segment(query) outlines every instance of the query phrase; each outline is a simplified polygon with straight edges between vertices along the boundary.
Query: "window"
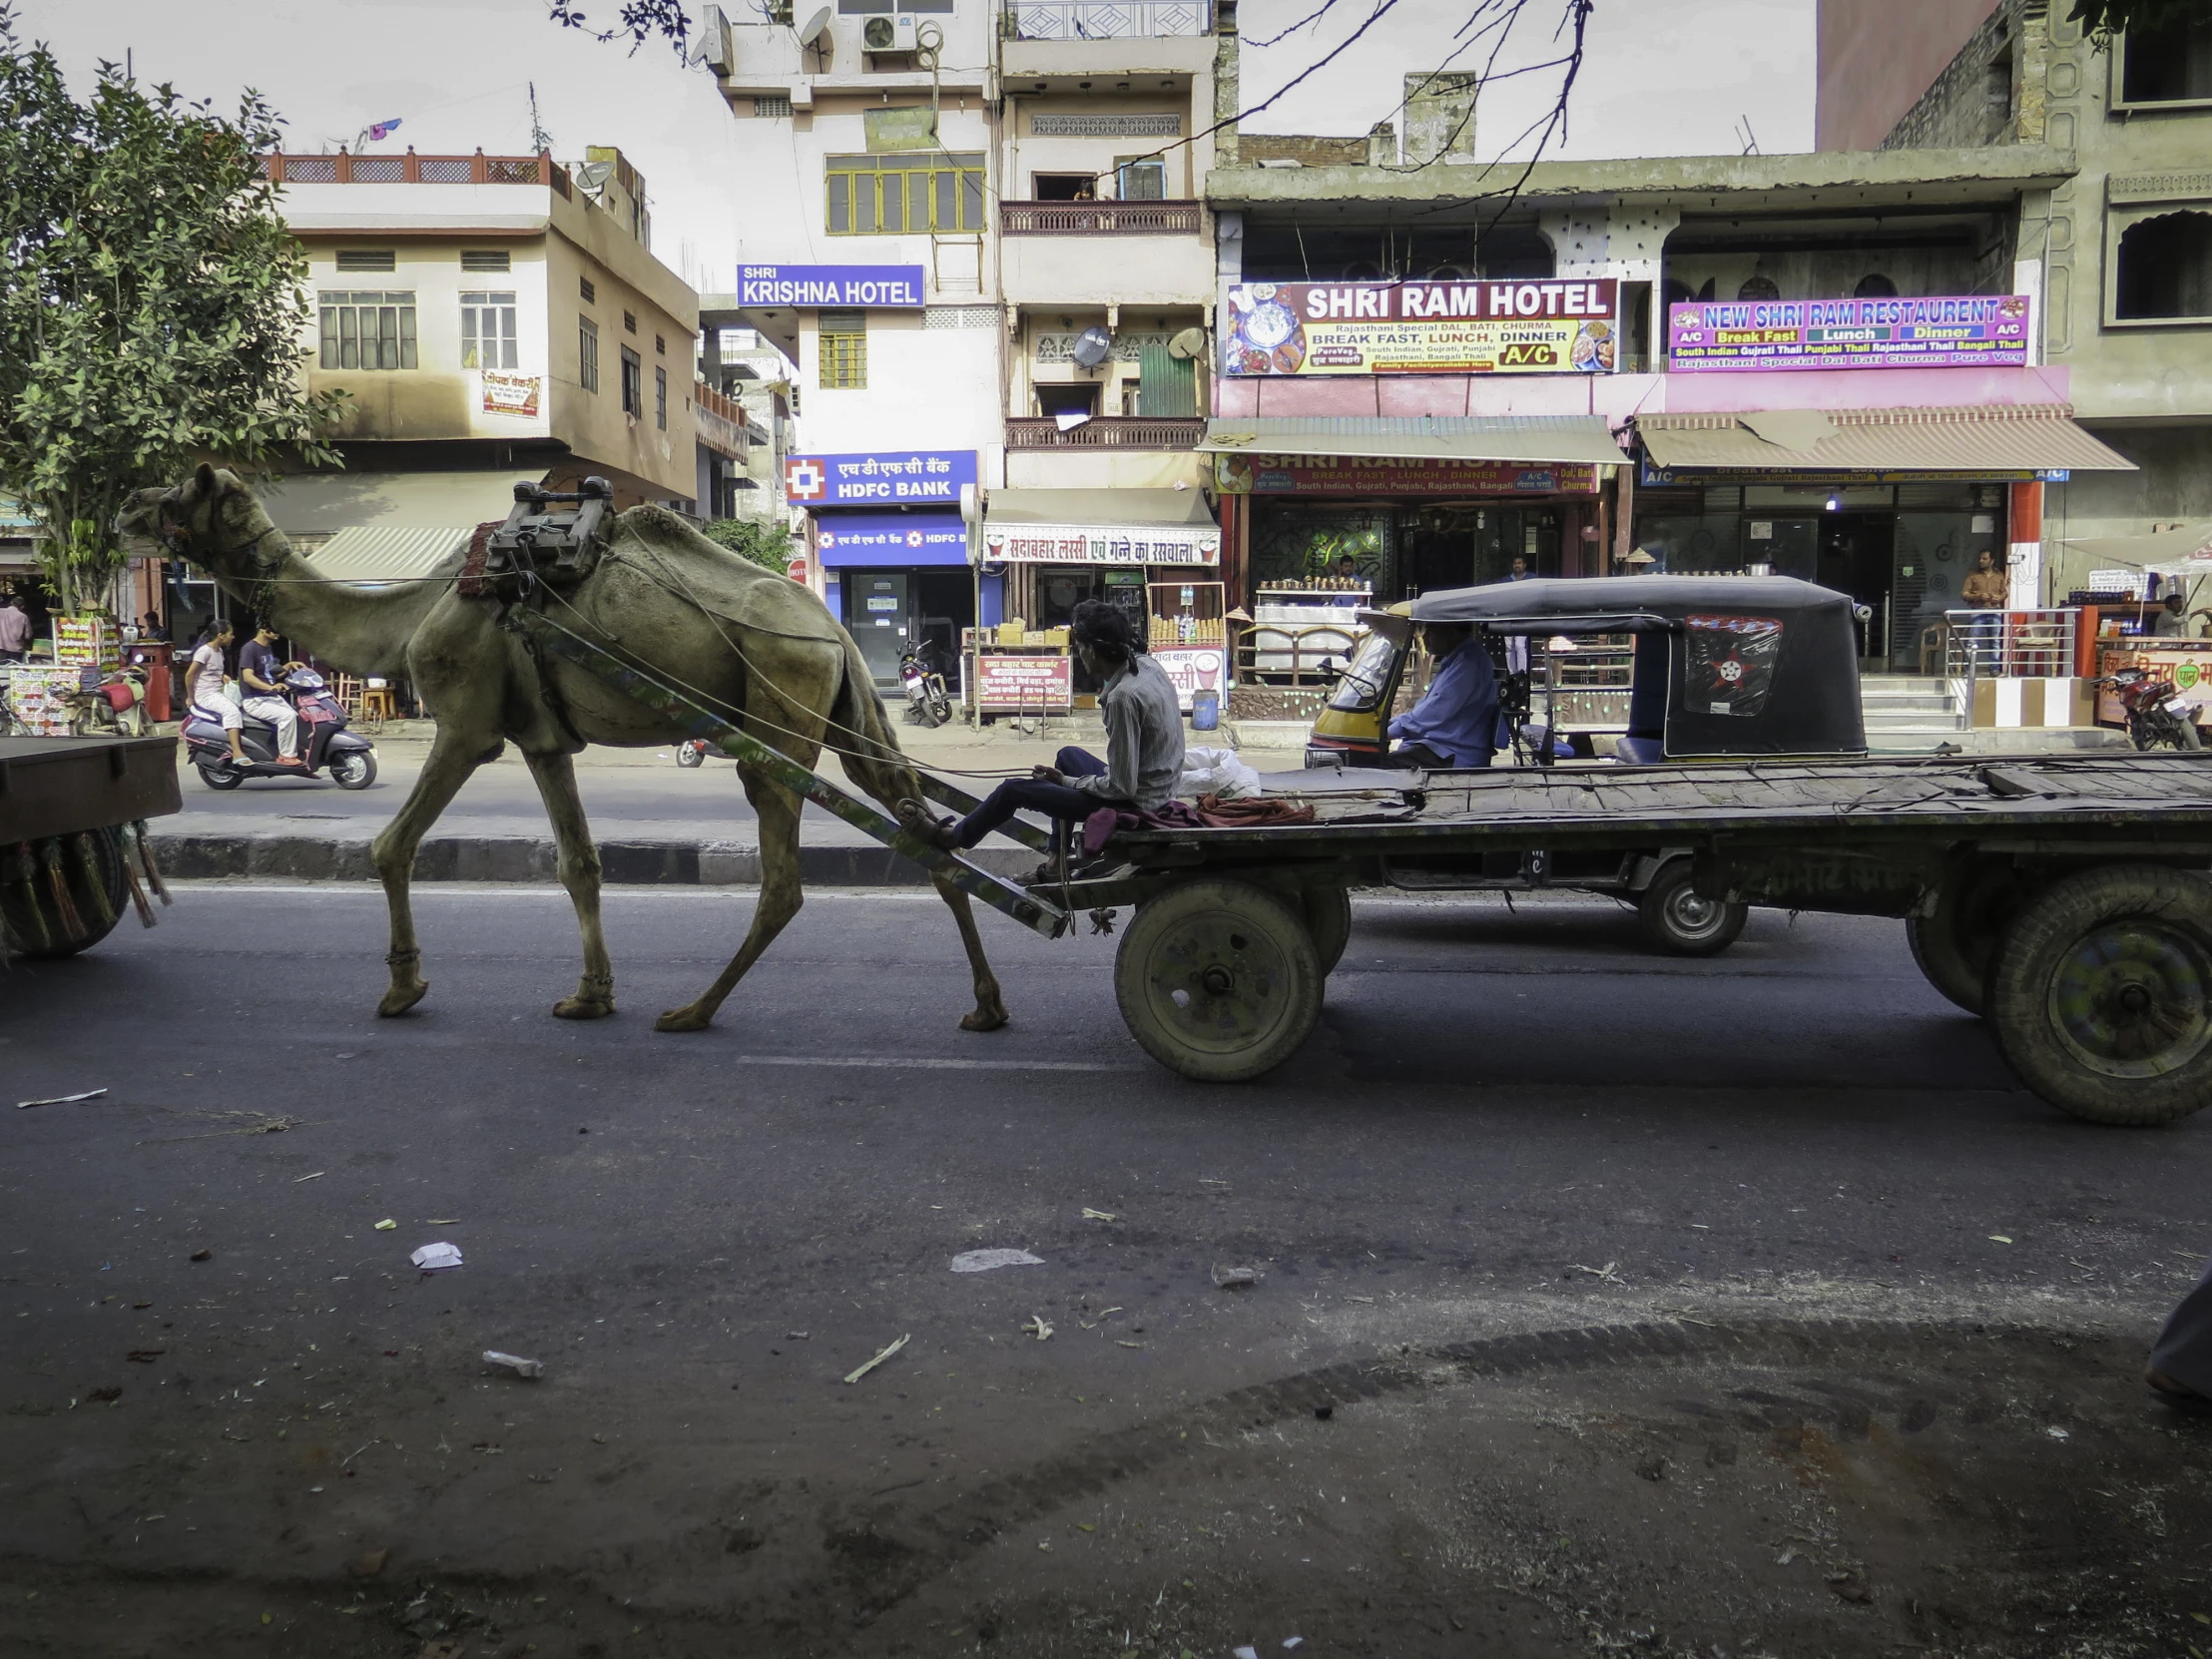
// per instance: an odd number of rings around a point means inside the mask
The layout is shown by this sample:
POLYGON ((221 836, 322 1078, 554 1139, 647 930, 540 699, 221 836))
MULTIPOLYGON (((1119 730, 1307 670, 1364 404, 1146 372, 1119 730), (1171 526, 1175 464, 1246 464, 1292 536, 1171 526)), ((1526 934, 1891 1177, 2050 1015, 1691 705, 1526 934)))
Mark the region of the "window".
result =
POLYGON ((2123 230, 2117 242, 2114 317, 2121 321, 2212 317, 2212 213, 2178 212, 2139 221, 2123 230))
POLYGON ((1853 291, 1853 296, 1859 298, 1893 298, 1899 296, 1899 291, 1894 280, 1881 273, 1870 273, 1859 280, 1853 291))
POLYGON ((480 251, 464 250, 460 257, 462 271, 470 273, 503 274, 511 271, 511 255, 506 251, 480 251))
POLYGON ((2158 27, 2130 29, 2123 39, 2119 72, 2122 105, 2212 101, 2212 19, 2178 19, 2158 27))
POLYGON ((596 292, 595 285, 589 277, 579 277, 579 289, 581 297, 587 302, 596 302, 596 292))
POLYGON ((1117 163, 1117 196, 1124 201, 1157 201, 1165 199, 1166 169, 1164 160, 1140 158, 1117 163))
POLYGON ((1781 296, 1779 285, 1769 276, 1761 274, 1750 276, 1740 285, 1737 297, 1739 301, 1777 301, 1781 296))
POLYGON ((638 332, 637 318, 634 312, 623 310, 622 315, 623 325, 626 332, 634 334, 638 332))
POLYGON ((753 100, 755 118, 790 119, 794 114, 794 108, 789 95, 756 96, 753 100))
POLYGON ((319 293, 320 366, 324 368, 397 370, 417 368, 416 308, 414 292, 340 291, 319 293))
POLYGON ((590 317, 580 317, 578 383, 583 391, 595 393, 599 390, 599 336, 597 324, 590 317))
POLYGON ((666 355, 666 345, 665 336, 657 333, 654 337, 656 354, 666 355))
POLYGON ((865 311, 820 311, 820 383, 826 389, 865 389, 867 382, 865 311))
POLYGON ((637 352, 626 346, 620 348, 622 409, 625 413, 634 417, 643 417, 643 403, 642 359, 637 352))
POLYGON ((1040 202, 1061 202, 1089 200, 1095 197, 1096 180, 1089 174, 1040 174, 1033 175, 1033 199, 1040 202))
POLYGON ((659 429, 666 430, 668 423, 668 374, 665 367, 655 366, 655 381, 656 424, 659 429))
POLYGON ((863 235, 971 231, 984 229, 983 154, 913 153, 833 157, 826 158, 827 230, 831 234, 863 235))
POLYGON ((1040 416, 1047 417, 1066 415, 1095 416, 1098 408, 1099 388, 1095 383, 1039 383, 1034 387, 1040 416))
POLYGON ((511 369, 517 367, 516 322, 516 296, 514 292, 463 291, 461 298, 462 367, 482 369, 511 369))
POLYGON ((340 250, 336 256, 336 270, 341 273, 394 273, 396 266, 395 252, 389 250, 372 251, 360 250, 340 250))

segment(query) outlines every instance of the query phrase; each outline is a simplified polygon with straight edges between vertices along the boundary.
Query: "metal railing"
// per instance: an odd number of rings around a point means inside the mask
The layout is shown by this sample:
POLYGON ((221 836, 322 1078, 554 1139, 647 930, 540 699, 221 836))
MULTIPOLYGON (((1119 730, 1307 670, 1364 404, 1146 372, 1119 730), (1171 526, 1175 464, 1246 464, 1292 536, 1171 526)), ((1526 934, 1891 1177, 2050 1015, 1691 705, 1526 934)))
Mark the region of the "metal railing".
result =
POLYGON ((1944 670, 1946 678, 1970 683, 1977 679, 2068 678, 2076 673, 2076 639, 2080 612, 2072 608, 2023 610, 1953 610, 1944 612, 1944 670))
POLYGON ((1102 40, 1202 36, 1213 32, 1214 18, 1211 0, 1012 0, 1005 9, 1007 36, 1018 40, 1102 40))
POLYGON ((465 156, 423 156, 410 148, 400 155, 355 156, 341 149, 333 154, 291 156, 274 153, 266 158, 267 176, 278 183, 380 183, 549 185, 565 197, 571 193, 566 169, 553 162, 548 152, 530 156, 488 156, 481 150, 465 156))
POLYGON ((1162 200, 1158 201, 1056 202, 1003 201, 1000 210, 1002 236, 1161 236, 1196 235, 1201 227, 1202 205, 1194 200, 1162 200))
POLYGON ((1008 449, 1102 448, 1192 451, 1205 433, 1205 418, 1121 416, 1098 416, 1062 431, 1054 417, 1011 417, 1005 423, 1005 442, 1008 449))

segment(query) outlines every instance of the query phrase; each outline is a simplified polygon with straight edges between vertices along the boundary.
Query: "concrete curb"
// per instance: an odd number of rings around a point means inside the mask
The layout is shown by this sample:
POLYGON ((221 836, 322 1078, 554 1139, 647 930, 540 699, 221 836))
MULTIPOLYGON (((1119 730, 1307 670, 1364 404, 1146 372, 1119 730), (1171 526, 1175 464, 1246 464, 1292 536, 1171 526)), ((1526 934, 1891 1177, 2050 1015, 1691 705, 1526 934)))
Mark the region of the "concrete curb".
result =
MULTIPOLYGON (((374 882, 368 838, 333 839, 279 834, 163 833, 157 829, 150 838, 163 873, 183 879, 244 878, 374 882)), ((758 886, 762 872, 758 845, 740 841, 612 839, 598 843, 604 880, 608 885, 758 886)), ((412 878, 418 882, 505 882, 547 884, 557 880, 557 849, 552 837, 445 836, 426 839, 418 852, 412 878)), ((810 884, 831 886, 921 886, 928 882, 922 867, 877 844, 801 844, 801 879, 810 884)), ((1037 855, 1019 847, 992 847, 969 854, 973 862, 1003 876, 1033 868, 1037 855)))

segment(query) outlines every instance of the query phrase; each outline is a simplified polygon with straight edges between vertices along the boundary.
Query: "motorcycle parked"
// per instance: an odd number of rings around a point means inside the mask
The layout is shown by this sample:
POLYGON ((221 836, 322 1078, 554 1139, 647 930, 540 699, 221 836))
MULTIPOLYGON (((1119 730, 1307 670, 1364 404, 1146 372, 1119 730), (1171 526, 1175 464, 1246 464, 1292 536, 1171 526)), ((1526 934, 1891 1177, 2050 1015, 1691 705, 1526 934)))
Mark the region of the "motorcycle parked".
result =
POLYGON ((936 656, 933 646, 926 641, 910 641, 901 651, 899 678, 908 700, 906 720, 933 730, 949 722, 952 717, 951 704, 943 675, 936 665, 936 656))
POLYGON ((73 734, 80 736, 112 735, 126 737, 144 736, 148 728, 145 712, 146 676, 140 669, 123 669, 102 675, 95 684, 65 695, 73 734))
POLYGON ((2193 706, 2178 696, 2175 684, 2138 665, 2120 669, 2094 683, 2100 688, 2113 690, 2122 704, 2129 738, 2138 752, 2164 747, 2191 752, 2203 749, 2203 740, 2195 724, 2193 706))
POLYGON ((189 757, 206 787, 219 791, 234 790, 250 777, 313 778, 324 773, 343 790, 355 791, 367 788, 376 778, 376 762, 370 741, 347 729, 347 716, 321 676, 308 668, 293 668, 283 679, 280 688, 299 716, 301 765, 283 765, 277 758, 276 728, 248 716, 241 733, 241 746, 249 759, 244 767, 234 762, 222 725, 191 713, 183 727, 189 757))

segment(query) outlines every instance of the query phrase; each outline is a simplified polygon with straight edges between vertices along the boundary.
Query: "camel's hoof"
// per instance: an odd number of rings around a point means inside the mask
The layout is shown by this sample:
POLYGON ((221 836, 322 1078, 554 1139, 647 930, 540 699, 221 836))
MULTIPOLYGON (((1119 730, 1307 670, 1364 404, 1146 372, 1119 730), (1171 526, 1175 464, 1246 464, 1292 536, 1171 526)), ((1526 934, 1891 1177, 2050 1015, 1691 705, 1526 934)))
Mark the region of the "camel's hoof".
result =
POLYGON ((711 1016, 690 1007, 667 1010, 656 1020, 654 1029, 659 1032, 696 1032, 708 1029, 711 1023, 711 1016))
POLYGON ((410 985, 405 986, 395 985, 388 989, 378 1004, 377 1016, 387 1018, 397 1016, 409 1010, 425 996, 429 987, 427 981, 419 980, 410 985))
POLYGON ((995 1005, 987 1008, 980 1007, 963 1016, 959 1022, 959 1028, 970 1032, 985 1032, 1002 1028, 1009 1023, 1010 1017, 1003 1006, 995 1005))
POLYGON ((589 998, 581 996, 572 996, 557 1002, 552 1009, 555 1017, 574 1020, 584 1020, 608 1017, 616 1012, 616 1006, 612 998, 589 998))

